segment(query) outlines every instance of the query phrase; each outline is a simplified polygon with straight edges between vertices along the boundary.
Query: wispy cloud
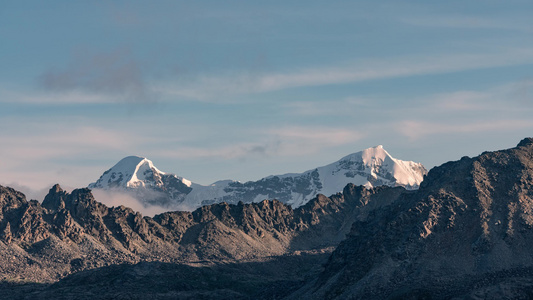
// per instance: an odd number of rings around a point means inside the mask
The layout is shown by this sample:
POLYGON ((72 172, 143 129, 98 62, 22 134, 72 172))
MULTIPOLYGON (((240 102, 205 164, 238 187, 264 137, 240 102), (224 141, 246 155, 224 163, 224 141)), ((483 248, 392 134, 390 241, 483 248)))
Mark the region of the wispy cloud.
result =
MULTIPOLYGON (((80 173, 79 166, 83 164, 84 160, 94 160, 105 154, 116 153, 123 154, 125 149, 134 149, 147 141, 142 138, 120 130, 112 130, 104 127, 86 126, 76 126, 66 127, 49 124, 32 123, 28 121, 24 126, 10 130, 1 130, 0 135, 3 145, 10 145, 0 148, 0 182, 8 183, 17 182, 23 185, 29 185, 36 189, 48 187, 62 178, 63 182, 59 183, 74 186, 83 186, 95 179, 86 176, 97 176, 106 166, 87 165, 83 166, 84 171, 80 173)), ((0 128, 9 128, 9 123, 13 121, 8 119, 0 121, 0 128)))
POLYGON ((85 57, 77 56, 63 70, 48 70, 39 77, 40 84, 46 89, 39 91, 17 91, 4 88, 0 90, 0 102, 11 103, 62 104, 105 103, 152 103, 156 100, 172 102, 187 100, 214 102, 228 102, 237 101, 235 95, 264 93, 294 88, 356 83, 364 81, 447 73, 478 69, 533 63, 533 49, 517 48, 495 53, 442 55, 387 58, 344 63, 337 66, 311 67, 302 69, 267 73, 234 71, 229 73, 199 75, 185 78, 171 78, 149 81, 142 76, 139 65, 127 53, 115 52, 105 54, 89 55, 85 57))
POLYGON ((333 128, 314 126, 305 127, 303 126, 293 126, 289 127, 265 129, 258 130, 255 135, 263 142, 243 142, 215 147, 180 147, 169 150, 169 149, 160 150, 154 152, 159 156, 183 159, 204 158, 239 159, 244 159, 254 157, 265 157, 274 156, 278 157, 287 156, 293 156, 316 153, 328 148, 354 143, 364 137, 364 134, 358 131, 344 128, 333 128))
POLYGON ((277 128, 268 130, 268 134, 278 137, 282 140, 305 144, 307 143, 312 144, 316 144, 325 143, 331 145, 338 145, 352 142, 360 139, 364 135, 356 130, 349 130, 345 128, 333 128, 314 126, 292 126, 290 127, 277 128))
MULTIPOLYGON (((145 207, 141 202, 133 196, 123 191, 108 190, 94 189, 92 193, 96 201, 100 202, 104 204, 109 207, 117 207, 122 205, 130 208, 135 211, 139 212, 143 215, 153 217, 153 216, 170 210, 156 205, 145 207)), ((189 211, 192 210, 188 207, 183 206, 178 209, 184 211, 189 211)))
POLYGON ((491 132, 504 132, 523 129, 533 128, 533 121, 528 117, 533 110, 533 81, 526 79, 520 81, 503 84, 480 90, 463 90, 422 96, 413 101, 419 105, 412 108, 412 118, 406 119, 402 115, 391 123, 396 132, 412 140, 433 135, 452 134, 486 133, 491 132))
POLYGON ((416 140, 423 137, 433 135, 475 133, 500 132, 522 129, 533 129, 533 120, 513 120, 500 120, 453 124, 422 121, 404 121, 397 124, 396 131, 411 140, 416 140))
POLYGON ((351 83, 370 80, 378 80, 392 78, 445 73, 529 63, 533 63, 533 49, 509 49, 502 52, 494 53, 443 55, 408 57, 390 59, 372 60, 356 63, 346 63, 341 66, 329 66, 321 68, 311 68, 294 71, 263 74, 237 73, 200 76, 187 82, 171 82, 155 86, 155 90, 163 95, 210 101, 219 100, 221 95, 234 94, 259 93, 300 87, 304 87, 351 83))
MULTIPOLYGON (((93 54, 85 52, 76 53, 65 68, 51 69, 46 71, 38 78, 40 85, 48 91, 57 92, 67 92, 77 94, 84 92, 90 95, 97 95, 89 99, 98 101, 99 95, 111 95, 115 101, 134 102, 153 102, 155 99, 155 94, 147 87, 140 67, 136 61, 132 58, 128 51, 119 50, 114 52, 93 54)), ((70 99, 74 101, 80 98, 79 97, 70 99)))
POLYGON ((283 104, 286 112, 291 115, 308 116, 326 116, 337 115, 335 116, 344 115, 353 115, 355 111, 365 109, 371 109, 377 106, 375 104, 379 99, 350 97, 338 100, 336 99, 330 99, 319 101, 294 101, 283 104))
POLYGON ((60 128, 54 129, 50 127, 29 134, 19 135, 8 132, 0 133, 0 138, 5 143, 11 146, 3 149, 2 153, 11 157, 17 157, 38 160, 53 157, 64 157, 64 155, 85 153, 99 149, 120 149, 132 146, 133 137, 129 137, 123 133, 99 127, 83 126, 82 127, 60 128))
POLYGON ((455 14, 457 15, 444 15, 418 16, 406 18, 402 18, 401 21, 408 24, 425 27, 442 27, 466 29, 498 29, 513 30, 527 32, 532 32, 533 30, 529 17, 527 15, 522 18, 518 17, 515 15, 512 21, 508 18, 482 17, 481 16, 465 15, 455 14))
POLYGON ((25 194, 27 200, 31 200, 31 199, 40 201, 44 200, 44 198, 47 194, 51 186, 47 187, 43 187, 42 189, 34 189, 28 186, 23 184, 19 184, 18 182, 0 182, 1 185, 7 186, 19 191, 25 194))
POLYGON ((179 147, 171 149, 164 149, 153 151, 157 156, 181 159, 213 158, 230 159, 244 159, 250 157, 257 157, 268 156, 278 152, 279 145, 279 141, 269 141, 271 142, 257 143, 246 142, 234 143, 230 145, 217 146, 211 147, 207 146, 203 147, 179 147))
POLYGON ((486 92, 472 91, 456 91, 458 92, 446 93, 431 96, 428 102, 433 105, 438 109, 458 111, 465 111, 482 110, 486 108, 490 108, 492 106, 484 105, 483 101, 487 101, 492 98, 491 94, 486 92))
POLYGON ((58 92, 46 91, 25 91, 23 92, 4 88, 0 90, 0 103, 10 103, 43 104, 88 104, 90 103, 95 104, 112 103, 118 101, 117 97, 112 95, 107 95, 78 90, 74 90, 58 92))
POLYGON ((420 110, 427 110, 428 114, 432 110, 436 110, 441 113, 446 112, 462 112, 489 111, 497 111, 501 112, 508 111, 523 111, 529 109, 533 109, 533 80, 526 79, 520 81, 503 84, 495 86, 482 90, 460 90, 446 93, 442 93, 419 97, 418 102, 424 104, 420 106, 420 110))

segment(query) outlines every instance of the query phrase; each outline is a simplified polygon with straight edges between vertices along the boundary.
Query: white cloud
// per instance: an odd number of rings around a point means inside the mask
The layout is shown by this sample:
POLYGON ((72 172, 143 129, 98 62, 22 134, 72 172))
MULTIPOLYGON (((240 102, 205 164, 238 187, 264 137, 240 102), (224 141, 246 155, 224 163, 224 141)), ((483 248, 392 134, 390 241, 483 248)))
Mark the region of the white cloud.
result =
MULTIPOLYGON (((93 189, 92 193, 96 201, 100 202, 104 204, 109 207, 117 207, 123 205, 132 209, 135 211, 139 212, 143 215, 153 217, 154 215, 169 211, 169 210, 162 207, 156 206, 152 206, 146 207, 138 200, 128 193, 117 191, 110 190, 112 191, 97 189, 93 189)), ((179 209, 181 210, 188 211, 188 209, 179 209)))
POLYGON ((34 189, 26 185, 17 183, 18 182, 2 182, 0 185, 10 187, 25 194, 27 200, 31 200, 32 199, 37 200, 41 202, 47 194, 50 188, 34 189))

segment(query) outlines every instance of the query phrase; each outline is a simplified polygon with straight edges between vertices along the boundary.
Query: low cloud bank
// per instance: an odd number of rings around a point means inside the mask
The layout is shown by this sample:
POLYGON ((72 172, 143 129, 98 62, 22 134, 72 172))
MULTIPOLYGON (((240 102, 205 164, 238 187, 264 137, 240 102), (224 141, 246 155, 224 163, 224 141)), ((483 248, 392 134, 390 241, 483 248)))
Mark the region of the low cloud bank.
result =
MULTIPOLYGON (((92 189, 91 191, 96 201, 104 204, 109 207, 117 207, 121 205, 128 207, 140 213, 144 216, 152 217, 158 214, 170 211, 194 211, 197 207, 191 207, 183 204, 179 205, 173 205, 169 207, 164 207, 156 205, 148 205, 137 199, 134 194, 121 190, 114 190, 92 189)), ((11 182, 13 183, 0 183, 0 185, 12 188, 23 193, 28 201, 33 199, 42 202, 52 186, 40 189, 35 189, 19 183, 11 182)), ((75 188, 61 186, 62 189, 70 193, 75 188)), ((143 196, 148 196, 147 191, 143 196)))
POLYGON ((162 213, 167 211, 169 209, 158 206, 153 206, 145 207, 142 202, 138 200, 128 193, 112 190, 93 189, 92 193, 96 201, 100 202, 110 207, 123 205, 141 213, 142 215, 147 216, 153 217, 154 215, 162 213))
POLYGON ((159 214, 170 211, 191 211, 195 209, 193 209, 184 205, 179 205, 168 208, 163 207, 155 205, 151 205, 147 206, 130 193, 118 190, 111 190, 93 189, 92 193, 96 201, 100 202, 110 207, 123 205, 141 213, 143 216, 147 216, 152 217, 159 214))
MULTIPOLYGON (((0 183, 0 185, 13 188, 14 189, 21 192, 25 195, 27 200, 36 200, 40 202, 42 202, 49 191, 51 187, 52 189, 53 184, 50 184, 46 187, 40 189, 36 189, 16 182, 13 182, 9 183, 0 183)), ((70 192, 75 188, 61 186, 62 189, 68 192, 70 192)))

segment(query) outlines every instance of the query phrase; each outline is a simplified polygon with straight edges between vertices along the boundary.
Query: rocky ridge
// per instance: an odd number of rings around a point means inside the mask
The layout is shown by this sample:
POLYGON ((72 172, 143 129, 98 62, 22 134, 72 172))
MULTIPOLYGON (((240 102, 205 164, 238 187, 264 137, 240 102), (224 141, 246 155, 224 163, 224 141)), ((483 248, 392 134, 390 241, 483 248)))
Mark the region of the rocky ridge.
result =
POLYGON ((52 285, 19 284, 6 280, 0 287, 20 299, 45 299, 63 295, 64 299, 93 299, 102 295, 113 298, 142 299, 149 295, 156 299, 465 299, 529 299, 533 297, 533 192, 533 139, 527 138, 511 149, 484 153, 479 156, 446 163, 430 171, 418 190, 410 191, 402 188, 380 187, 370 189, 349 184, 341 193, 329 197, 319 196, 300 208, 294 209, 278 201, 231 205, 225 203, 206 206, 192 212, 165 213, 152 218, 141 217, 148 225, 139 227, 134 213, 124 207, 110 208, 92 202, 84 190, 67 194, 55 186, 41 207, 37 201, 22 202, 23 195, 9 188, 0 189, 0 202, 3 214, 0 223, 3 274, 24 270, 23 276, 44 270, 59 270, 58 266, 69 265, 68 272, 61 274, 55 271, 55 278, 69 275, 52 285), (66 211, 83 230, 82 235, 110 253, 102 262, 110 266, 87 267, 88 261, 78 256, 66 260, 61 250, 75 246, 84 249, 83 242, 75 243, 78 228, 71 232, 60 225, 70 218, 53 217, 60 211, 66 211), (177 260, 165 250, 168 244, 177 254, 177 260), (326 251, 342 240, 330 255, 326 251), (95 237, 97 232, 105 232, 101 237, 95 237), (109 233, 97 226, 106 226, 109 233), (49 243, 48 233, 54 232, 49 243), (154 239, 148 243, 143 237, 154 239), (122 258, 127 264, 118 264, 122 258), (340 237, 348 231, 346 239, 340 237))
MULTIPOLYGON (((77 189, 68 194, 55 184, 41 205, 38 201, 27 201, 22 193, 6 187, 0 187, 0 275, 6 280, 27 280, 39 282, 49 282, 80 271, 117 264, 157 261, 171 263, 206 264, 262 260, 277 256, 328 252, 343 239, 358 211, 362 212, 376 205, 373 200, 380 189, 371 190, 350 185, 341 193, 328 197, 321 195, 296 210, 276 200, 248 204, 240 203, 233 205, 222 203, 202 207, 192 212, 168 212, 149 218, 124 206, 108 207, 94 200, 89 189, 77 189)), ((403 188, 388 188, 391 195, 400 194, 403 188)))
POLYGON ((516 148, 493 152, 486 152, 475 158, 463 157, 460 161, 449 162, 432 169, 416 192, 402 194, 394 204, 372 212, 368 218, 360 218, 355 221, 346 240, 342 242, 332 254, 319 278, 292 296, 314 299, 347 299, 390 298, 413 299, 423 297, 437 299, 463 298, 476 299, 502 298, 513 299, 528 299, 533 295, 533 254, 531 250, 533 243, 533 139, 529 138, 520 142, 516 148))

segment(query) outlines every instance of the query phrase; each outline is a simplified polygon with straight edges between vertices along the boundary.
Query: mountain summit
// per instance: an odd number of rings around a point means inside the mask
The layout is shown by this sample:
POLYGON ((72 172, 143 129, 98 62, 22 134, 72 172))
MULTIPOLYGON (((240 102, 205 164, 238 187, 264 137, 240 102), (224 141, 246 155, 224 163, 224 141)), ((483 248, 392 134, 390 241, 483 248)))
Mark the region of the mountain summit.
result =
POLYGON ((268 176, 257 181, 241 182, 230 180, 219 181, 207 186, 194 183, 182 177, 172 174, 163 172, 156 168, 150 160, 142 157, 132 156, 124 158, 113 167, 104 173, 96 182, 88 186, 93 189, 106 189, 123 190, 135 194, 137 198, 147 206, 152 205, 157 205, 172 209, 187 207, 194 208, 209 204, 224 202, 236 204, 241 201, 245 203, 257 202, 267 199, 275 199, 295 207, 302 206, 318 194, 331 195, 342 191, 345 186, 349 183, 360 185, 370 188, 383 185, 390 186, 401 186, 407 189, 417 189, 427 171, 422 164, 394 158, 380 145, 344 157, 336 162, 301 173, 268 176))
POLYGON ((192 190, 190 186, 192 183, 188 180, 173 174, 168 174, 157 169, 149 159, 137 156, 128 156, 119 161, 118 163, 104 173, 95 183, 91 183, 88 187, 92 189, 119 190, 127 191, 143 202, 146 206, 153 205, 157 205, 172 208, 175 204, 183 201, 185 196, 192 190))

